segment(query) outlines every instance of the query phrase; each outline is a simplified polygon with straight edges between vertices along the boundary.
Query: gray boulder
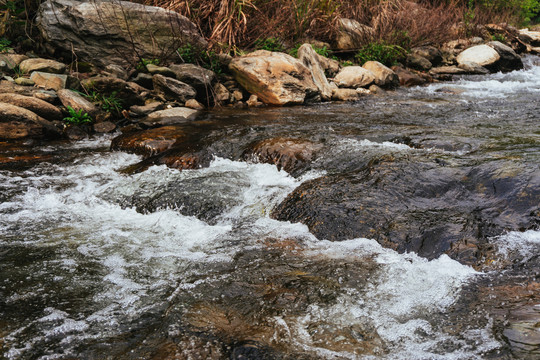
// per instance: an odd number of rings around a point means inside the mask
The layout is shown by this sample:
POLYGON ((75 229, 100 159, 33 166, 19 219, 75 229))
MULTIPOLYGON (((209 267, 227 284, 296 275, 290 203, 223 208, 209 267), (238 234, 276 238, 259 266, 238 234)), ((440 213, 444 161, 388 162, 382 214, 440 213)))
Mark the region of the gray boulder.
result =
POLYGON ((97 0, 89 1, 59 0, 49 0, 41 3, 37 16, 37 23, 43 37, 52 47, 61 49, 68 53, 74 52, 80 60, 91 62, 102 67, 112 64, 127 65, 133 66, 143 58, 151 59, 155 58, 164 59, 171 58, 178 48, 188 43, 196 47, 205 48, 208 44, 200 35, 195 25, 185 17, 175 12, 159 8, 126 1, 97 0))
POLYGON ((197 93, 195 89, 189 85, 179 80, 171 78, 159 74, 153 75, 153 83, 154 91, 158 94, 162 95, 166 100, 175 101, 179 101, 184 103, 188 100, 196 97, 197 93))
POLYGON ((493 48, 500 55, 500 59, 497 65, 498 69, 504 72, 516 70, 523 69, 524 65, 520 56, 510 47, 498 41, 492 41, 486 44, 493 48))
POLYGON ((56 92, 60 100, 65 107, 70 107, 77 111, 81 110, 86 113, 95 118, 99 114, 100 110, 93 104, 82 96, 76 92, 71 90, 63 89, 56 92))
POLYGON ((213 71, 194 64, 173 64, 168 67, 174 72, 176 79, 191 86, 196 90, 198 99, 204 102, 211 92, 212 86, 216 80, 216 75, 213 71))

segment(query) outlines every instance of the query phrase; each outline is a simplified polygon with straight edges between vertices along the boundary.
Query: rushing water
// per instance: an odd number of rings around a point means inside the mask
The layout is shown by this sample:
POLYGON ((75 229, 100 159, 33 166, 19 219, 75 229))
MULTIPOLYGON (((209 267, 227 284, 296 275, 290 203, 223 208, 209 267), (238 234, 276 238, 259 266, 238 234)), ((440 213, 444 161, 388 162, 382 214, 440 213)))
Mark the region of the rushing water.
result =
MULTIPOLYGON (((487 159, 502 159, 510 168, 537 173, 540 156, 540 134, 537 99, 540 91, 540 69, 530 58, 526 70, 400 91, 384 98, 370 98, 355 104, 323 105, 305 108, 251 110, 208 114, 208 119, 223 125, 211 130, 209 148, 214 158, 206 169, 180 171, 159 165, 129 176, 120 170, 141 160, 138 156, 108 150, 111 138, 104 137, 72 144, 47 145, 33 150, 36 154, 54 154, 54 160, 39 162, 25 168, 0 170, 0 356, 9 359, 218 359, 225 358, 278 359, 455 359, 535 357, 539 350, 510 342, 517 327, 501 319, 517 306, 500 304, 495 290, 526 280, 534 293, 539 266, 540 232, 536 229, 501 233, 489 239, 495 254, 482 266, 467 266, 443 254, 427 258, 382 247, 375 239, 351 238, 336 242, 316 237, 306 225, 272 219, 271 211, 299 186, 330 174, 346 173, 370 157, 383 155, 410 161, 435 158, 458 167, 484 163, 487 159), (240 143, 268 134, 303 136, 325 144, 320 156, 308 168, 293 176, 273 165, 242 161, 240 143), (140 204, 151 204, 173 192, 178 200, 142 209, 140 204)), ((528 302, 539 323, 540 304, 533 294, 528 302)))

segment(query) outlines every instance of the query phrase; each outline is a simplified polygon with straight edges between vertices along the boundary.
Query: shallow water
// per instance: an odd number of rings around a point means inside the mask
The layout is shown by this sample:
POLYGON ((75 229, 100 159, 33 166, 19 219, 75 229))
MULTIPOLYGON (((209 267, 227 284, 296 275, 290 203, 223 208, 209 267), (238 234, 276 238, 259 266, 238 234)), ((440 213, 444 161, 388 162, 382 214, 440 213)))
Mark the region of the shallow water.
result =
MULTIPOLYGON (((223 111, 207 114, 208 133, 203 142, 214 157, 208 168, 180 171, 157 164, 132 176, 118 171, 141 160, 139 156, 108 150, 111 138, 106 137, 70 144, 45 145, 34 152, 55 154, 54 160, 0 171, 0 355, 7 359, 161 359, 165 358, 340 359, 432 359, 535 358, 538 348, 517 348, 508 329, 533 319, 539 296, 520 293, 508 297, 502 288, 524 283, 534 291, 539 274, 540 233, 536 227, 489 236, 490 253, 474 264, 459 262, 445 253, 423 257, 410 252, 387 249, 368 237, 346 238, 336 243, 315 235, 306 224, 275 220, 270 213, 301 185, 328 176, 346 176, 374 158, 391 157, 402 164, 441 163, 457 172, 495 162, 501 180, 522 173, 538 178, 540 151, 540 127, 537 98, 540 87, 540 69, 531 57, 524 71, 480 77, 467 77, 455 82, 405 90, 352 104, 335 104, 298 108, 223 111), (242 161, 245 145, 268 136, 302 137, 323 144, 323 150, 313 162, 292 175, 272 165, 242 161), (527 306, 533 309, 526 319, 512 313, 527 306), (437 91, 444 87, 464 90, 452 93, 437 91)), ((441 179, 421 174, 428 181, 441 179)))

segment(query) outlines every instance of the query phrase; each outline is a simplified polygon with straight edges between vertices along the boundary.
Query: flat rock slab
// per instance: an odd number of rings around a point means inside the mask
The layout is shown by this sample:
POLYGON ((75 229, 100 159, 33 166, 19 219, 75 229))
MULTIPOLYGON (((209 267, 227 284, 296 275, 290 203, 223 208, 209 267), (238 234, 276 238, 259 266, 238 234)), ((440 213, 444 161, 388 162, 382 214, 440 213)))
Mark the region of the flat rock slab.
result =
POLYGON ((318 144, 308 140, 288 138, 271 138, 252 144, 244 153, 243 158, 247 160, 266 163, 275 164, 278 168, 294 174, 306 169, 315 158, 317 152, 323 148, 322 144, 318 144))
POLYGON ((66 65, 57 61, 48 59, 38 58, 30 58, 32 59, 27 59, 21 62, 19 65, 20 70, 24 73, 30 73, 34 71, 39 71, 49 73, 58 74, 62 74, 66 71, 67 67, 66 65))
POLYGON ((174 108, 156 111, 148 115, 145 119, 140 121, 140 123, 148 127, 152 127, 169 125, 186 123, 195 120, 200 111, 193 109, 185 107, 178 107, 174 108))
POLYGON ((134 153, 149 157, 163 152, 170 148, 178 141, 188 138, 188 134, 183 126, 165 126, 163 127, 140 131, 123 134, 113 139, 111 145, 111 149, 116 150, 120 150, 134 153))
POLYGON ((54 90, 56 91, 67 88, 77 88, 78 80, 72 77, 67 75, 49 73, 45 72, 35 71, 31 73, 30 79, 38 86, 50 90, 54 90))

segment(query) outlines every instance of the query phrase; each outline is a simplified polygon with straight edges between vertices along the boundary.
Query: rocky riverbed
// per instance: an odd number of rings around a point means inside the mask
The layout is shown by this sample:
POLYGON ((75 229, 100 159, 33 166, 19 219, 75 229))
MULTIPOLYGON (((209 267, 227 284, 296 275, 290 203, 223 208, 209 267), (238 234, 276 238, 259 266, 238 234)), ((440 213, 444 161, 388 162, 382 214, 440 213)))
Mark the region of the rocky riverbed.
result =
POLYGON ((145 131, 99 136, 76 142, 14 142, 2 144, 0 245, 0 348, 4 358, 174 358, 347 359, 474 359, 534 359, 539 356, 539 275, 540 133, 536 98, 540 68, 535 57, 528 57, 523 71, 458 78, 454 81, 387 93, 384 97, 365 97, 360 102, 281 108, 221 109, 145 131), (129 154, 116 149, 130 149, 138 154, 129 154))

